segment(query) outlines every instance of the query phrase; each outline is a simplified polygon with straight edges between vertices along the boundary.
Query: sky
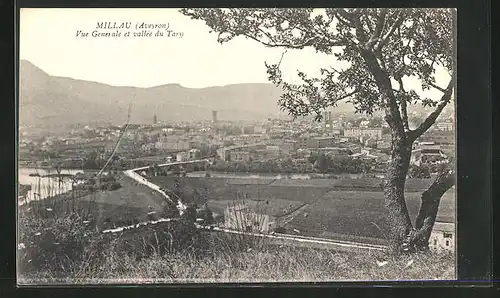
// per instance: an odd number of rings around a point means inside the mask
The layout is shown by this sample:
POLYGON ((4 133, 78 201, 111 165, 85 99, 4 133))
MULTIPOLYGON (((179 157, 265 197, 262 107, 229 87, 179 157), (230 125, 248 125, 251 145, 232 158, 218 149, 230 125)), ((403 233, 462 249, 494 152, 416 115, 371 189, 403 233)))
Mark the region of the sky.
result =
MULTIPOLYGON (((172 83, 176 83, 185 87, 196 88, 242 83, 268 83, 264 62, 277 63, 285 49, 277 48, 268 48, 254 41, 239 37, 221 45, 217 41, 217 34, 210 31, 203 21, 195 20, 183 15, 176 9, 122 9, 110 8, 106 9, 84 8, 75 9, 23 8, 20 15, 20 59, 26 59, 49 74, 99 82, 117 86, 126 86, 149 87, 172 83), (124 37, 118 38, 90 37, 91 33, 95 30, 98 22, 131 22, 133 27, 137 23, 168 23, 170 30, 183 33, 183 38, 169 37, 124 37), (90 33, 88 38, 77 37, 77 30, 90 33)), ((281 66, 286 80, 293 82, 297 68, 311 75, 317 74, 320 68, 330 66, 343 67, 333 56, 316 53, 311 47, 303 50, 288 50, 283 59, 281 66)), ((418 93, 438 99, 441 94, 435 90, 425 93, 420 90, 418 81, 409 79, 405 84, 406 89, 415 89, 418 93)), ((441 71, 437 77, 437 83, 445 87, 449 79, 447 72, 441 71)))

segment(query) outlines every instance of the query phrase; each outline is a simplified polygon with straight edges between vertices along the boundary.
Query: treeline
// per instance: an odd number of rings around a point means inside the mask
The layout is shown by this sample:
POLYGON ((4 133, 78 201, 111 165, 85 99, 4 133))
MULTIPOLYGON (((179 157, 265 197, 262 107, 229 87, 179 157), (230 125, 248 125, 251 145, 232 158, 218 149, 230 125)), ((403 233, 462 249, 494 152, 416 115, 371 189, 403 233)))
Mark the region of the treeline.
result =
POLYGON ((317 172, 324 173, 340 174, 343 173, 352 174, 367 173, 373 170, 376 166, 376 162, 370 160, 356 159, 346 155, 330 156, 322 153, 320 154, 314 154, 310 155, 308 159, 314 166, 314 168, 317 172))
POLYGON ((345 173, 352 174, 365 173, 371 171, 376 165, 374 162, 352 158, 348 156, 329 156, 322 154, 314 154, 308 157, 308 164, 303 164, 297 163, 290 159, 275 160, 271 159, 263 161, 235 162, 230 162, 218 160, 206 170, 218 172, 236 172, 259 173, 282 173, 286 174, 297 173, 325 173, 338 174, 345 173))

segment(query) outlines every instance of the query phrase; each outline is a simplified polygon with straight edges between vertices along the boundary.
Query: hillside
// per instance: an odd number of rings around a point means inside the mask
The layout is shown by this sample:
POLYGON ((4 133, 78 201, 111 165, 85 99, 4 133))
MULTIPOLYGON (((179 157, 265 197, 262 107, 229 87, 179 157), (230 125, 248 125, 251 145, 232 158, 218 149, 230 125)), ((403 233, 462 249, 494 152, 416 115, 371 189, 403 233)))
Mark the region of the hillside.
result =
POLYGON ((51 76, 28 61, 20 60, 20 102, 19 120, 21 126, 31 126, 56 127, 74 124, 86 124, 100 122, 110 122, 114 124, 122 124, 126 119, 128 106, 132 102, 131 122, 141 124, 151 123, 155 112, 159 121, 183 121, 206 120, 211 119, 211 110, 217 110, 219 120, 259 120, 280 115, 284 116, 276 104, 281 92, 278 88, 271 84, 251 83, 194 89, 175 84, 167 84, 150 88, 124 87, 112 86, 100 83, 69 78, 51 76))

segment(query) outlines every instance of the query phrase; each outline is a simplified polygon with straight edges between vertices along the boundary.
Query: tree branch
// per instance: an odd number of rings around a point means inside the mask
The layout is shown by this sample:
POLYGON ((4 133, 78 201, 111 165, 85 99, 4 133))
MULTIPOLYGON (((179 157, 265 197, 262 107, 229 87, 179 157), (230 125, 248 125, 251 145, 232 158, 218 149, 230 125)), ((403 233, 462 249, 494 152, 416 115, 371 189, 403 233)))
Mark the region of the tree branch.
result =
POLYGON ((443 88, 439 86, 438 86, 433 83, 429 83, 429 87, 430 86, 444 93, 448 92, 446 91, 448 90, 443 88))
POLYGON ((370 34, 373 34, 373 28, 370 20, 368 15, 366 15, 365 18, 365 22, 369 31, 370 34))
MULTIPOLYGON (((251 35, 247 33, 243 33, 242 35, 254 40, 266 46, 271 47, 284 47, 298 49, 303 49, 303 48, 308 46, 312 46, 317 37, 312 37, 300 43, 295 44, 293 43, 277 43, 275 42, 271 43, 263 41, 254 36, 251 35)), ((336 46, 332 44, 331 46, 336 46)))
POLYGON ((410 139, 413 141, 415 140, 430 128, 435 122, 444 108, 448 103, 451 99, 451 94, 452 94, 454 78, 452 77, 447 87, 444 91, 444 93, 441 98, 440 102, 436 107, 434 111, 430 113, 424 121, 416 129, 409 132, 410 139))
POLYGON ((452 170, 444 170, 439 175, 428 189, 422 193, 421 200, 421 206, 415 222, 415 232, 413 236, 409 241, 411 246, 415 246, 419 250, 427 250, 430 236, 435 223, 439 207, 440 201, 445 192, 447 192, 455 183, 455 172, 452 170))
POLYGON ((342 100, 347 98, 359 92, 359 90, 355 90, 351 92, 341 96, 335 99, 331 100, 330 101, 330 102, 334 102, 335 103, 342 100))
MULTIPOLYGON (((370 72, 374 77, 376 84, 384 99, 385 119, 393 131, 397 131, 400 135, 404 135, 404 128, 397 102, 392 89, 390 78, 386 70, 382 68, 375 53, 370 49, 364 48, 360 48, 360 53, 364 60, 370 72)), ((353 18, 353 21, 356 26, 356 35, 361 43, 368 44, 366 34, 361 23, 359 15, 358 14, 357 18, 353 18)), ((382 18, 379 18, 378 27, 382 26, 382 18)))
MULTIPOLYGON (((405 97, 400 100, 401 104, 401 115, 403 123, 404 129, 407 131, 411 130, 409 128, 407 109, 407 105, 405 97)), ((404 93, 406 92, 404 88, 404 87, 401 76, 397 80, 399 84, 400 88, 400 91, 404 93)))
POLYGON ((379 40, 385 26, 387 11, 387 9, 382 9, 380 14, 378 18, 375 30, 369 40, 365 45, 366 49, 371 49, 379 40))
POLYGON ((387 42, 390 37, 394 32, 395 30, 401 26, 404 20, 404 15, 403 10, 400 10, 398 14, 398 16, 396 20, 391 27, 387 33, 382 37, 377 45, 376 44, 375 51, 380 51, 384 46, 387 42))
POLYGON ((336 13, 337 20, 344 25, 348 27, 353 28, 355 27, 353 23, 348 19, 343 16, 339 13, 336 13))

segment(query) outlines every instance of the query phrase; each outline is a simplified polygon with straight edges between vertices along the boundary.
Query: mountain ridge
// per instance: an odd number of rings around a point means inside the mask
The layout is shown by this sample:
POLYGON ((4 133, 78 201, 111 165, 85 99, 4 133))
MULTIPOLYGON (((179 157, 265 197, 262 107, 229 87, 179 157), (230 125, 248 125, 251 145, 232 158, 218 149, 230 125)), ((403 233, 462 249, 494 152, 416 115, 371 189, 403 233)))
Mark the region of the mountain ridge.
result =
POLYGON ((159 121, 206 120, 211 119, 211 110, 217 110, 219 120, 256 120, 285 115, 277 107, 277 100, 282 92, 272 84, 262 83, 251 83, 231 84, 223 86, 211 86, 200 88, 188 88, 175 83, 165 84, 151 87, 115 86, 99 82, 50 75, 27 60, 20 60, 19 117, 20 125, 33 126, 77 124, 93 121, 106 121, 116 124, 121 124, 126 120, 128 106, 132 102, 132 122, 143 124, 152 122, 153 115, 157 114, 159 121))

